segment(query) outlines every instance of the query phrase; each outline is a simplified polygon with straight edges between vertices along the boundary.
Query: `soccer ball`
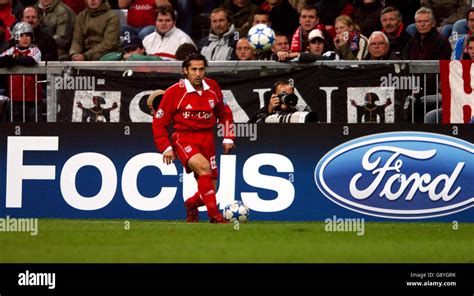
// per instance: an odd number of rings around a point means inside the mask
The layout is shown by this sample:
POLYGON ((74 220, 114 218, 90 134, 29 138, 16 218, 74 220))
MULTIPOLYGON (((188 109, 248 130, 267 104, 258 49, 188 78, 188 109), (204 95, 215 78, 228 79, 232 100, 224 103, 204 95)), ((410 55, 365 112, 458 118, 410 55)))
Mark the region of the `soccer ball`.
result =
POLYGON ((249 209, 243 202, 239 201, 236 201, 226 206, 223 211, 223 215, 226 220, 233 223, 233 222, 237 221, 240 223, 246 222, 249 218, 250 211, 249 209))
POLYGON ((270 49, 273 45, 275 40, 275 33, 273 29, 264 24, 258 24, 249 29, 248 35, 248 39, 251 47, 258 50, 262 51, 266 51, 270 49))

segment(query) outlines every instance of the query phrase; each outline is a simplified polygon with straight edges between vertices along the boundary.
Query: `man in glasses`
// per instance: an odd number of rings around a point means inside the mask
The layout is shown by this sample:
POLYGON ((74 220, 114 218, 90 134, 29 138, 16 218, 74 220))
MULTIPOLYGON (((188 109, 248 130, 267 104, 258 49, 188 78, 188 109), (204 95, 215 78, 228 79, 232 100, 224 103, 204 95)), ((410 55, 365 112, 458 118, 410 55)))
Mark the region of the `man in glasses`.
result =
POLYGON ((393 54, 390 49, 390 43, 388 38, 383 32, 379 31, 375 31, 370 35, 369 40, 368 53, 364 59, 367 60, 395 60, 400 59, 393 54))

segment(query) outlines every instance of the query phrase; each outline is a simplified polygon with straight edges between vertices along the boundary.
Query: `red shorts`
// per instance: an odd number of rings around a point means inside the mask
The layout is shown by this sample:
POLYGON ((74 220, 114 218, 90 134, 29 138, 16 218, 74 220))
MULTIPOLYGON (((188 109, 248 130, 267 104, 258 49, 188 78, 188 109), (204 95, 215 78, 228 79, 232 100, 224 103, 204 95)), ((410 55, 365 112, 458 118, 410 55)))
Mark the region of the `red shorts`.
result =
POLYGON ((177 132, 173 133, 172 138, 172 147, 178 158, 181 162, 187 173, 193 172, 189 168, 187 164, 190 158, 196 154, 200 153, 209 161, 212 171, 211 175, 212 179, 217 179, 218 173, 217 165, 215 157, 215 148, 213 132, 212 130, 207 132, 177 132))

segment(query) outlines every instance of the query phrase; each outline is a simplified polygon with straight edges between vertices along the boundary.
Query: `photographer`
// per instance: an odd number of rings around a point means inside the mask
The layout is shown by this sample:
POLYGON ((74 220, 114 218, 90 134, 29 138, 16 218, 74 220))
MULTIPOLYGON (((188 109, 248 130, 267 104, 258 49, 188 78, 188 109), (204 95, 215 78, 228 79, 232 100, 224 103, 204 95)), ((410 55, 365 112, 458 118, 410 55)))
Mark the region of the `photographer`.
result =
POLYGON ((272 93, 268 104, 258 111, 249 121, 251 123, 257 123, 261 122, 272 123, 281 123, 304 122, 316 122, 317 118, 316 114, 310 110, 310 109, 307 105, 303 110, 299 110, 297 105, 298 101, 298 97, 294 93, 294 88, 288 80, 278 80, 271 89, 272 93))

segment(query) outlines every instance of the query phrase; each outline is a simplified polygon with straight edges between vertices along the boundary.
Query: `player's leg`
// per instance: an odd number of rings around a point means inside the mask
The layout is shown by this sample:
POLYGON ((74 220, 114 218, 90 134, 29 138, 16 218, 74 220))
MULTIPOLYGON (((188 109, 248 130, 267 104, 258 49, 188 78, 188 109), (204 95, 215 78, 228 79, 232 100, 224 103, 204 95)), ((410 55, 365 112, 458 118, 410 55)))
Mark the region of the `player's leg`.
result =
POLYGON ((189 198, 185 201, 186 214, 186 221, 192 223, 199 222, 199 212, 198 208, 204 205, 204 203, 198 190, 193 196, 189 198))
MULTIPOLYGON (((199 149, 192 143, 192 138, 190 139, 184 135, 178 136, 176 132, 173 136, 173 149, 175 152, 178 159, 179 159, 186 171, 188 173, 192 172, 188 165, 189 159, 195 154, 199 153, 199 149)), ((184 205, 186 209, 186 221, 192 223, 199 222, 199 213, 198 208, 204 205, 201 195, 198 190, 193 196, 189 198, 185 201, 184 205)), ((196 173, 195 175, 197 180, 196 173)))
POLYGON ((197 174, 198 190, 207 208, 208 213, 211 223, 225 223, 224 220, 217 207, 215 185, 213 182, 211 164, 207 158, 200 153, 194 155, 189 159, 187 164, 190 169, 197 174))

